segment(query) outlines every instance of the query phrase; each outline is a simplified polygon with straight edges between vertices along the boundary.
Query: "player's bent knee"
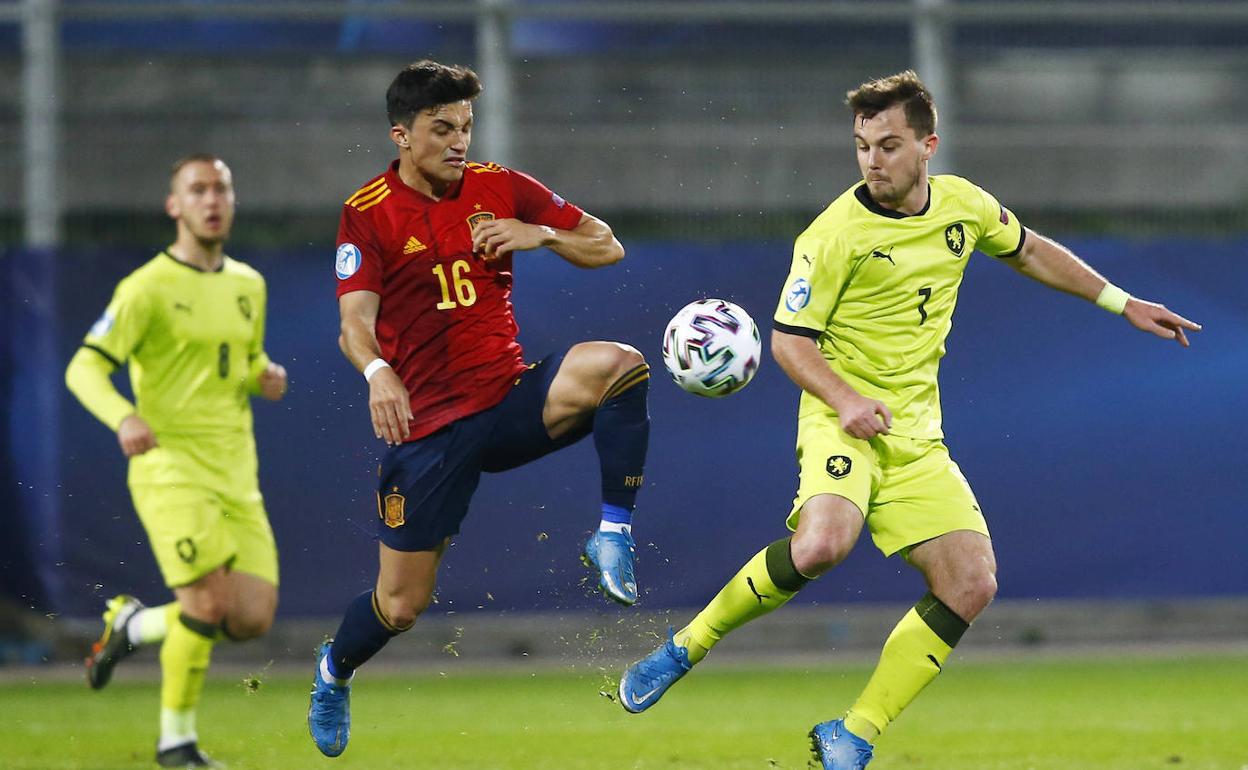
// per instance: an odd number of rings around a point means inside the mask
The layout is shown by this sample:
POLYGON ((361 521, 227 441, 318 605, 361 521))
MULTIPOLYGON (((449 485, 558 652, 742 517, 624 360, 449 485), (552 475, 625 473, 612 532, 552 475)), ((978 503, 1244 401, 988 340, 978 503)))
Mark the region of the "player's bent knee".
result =
POLYGON ((272 628, 273 616, 269 615, 265 617, 227 618, 222 625, 223 633, 232 641, 246 641, 264 636, 272 628))
POLYGON ((846 558, 852 550, 855 541, 835 530, 816 530, 796 533, 791 540, 790 551, 794 566, 800 574, 812 578, 820 575, 838 564, 846 558))
POLYGON ((215 625, 222 623, 228 615, 228 602, 226 596, 220 596, 209 592, 199 591, 189 597, 183 596, 179 597, 181 612, 194 619, 215 625))
POLYGON ((386 597, 378 596, 378 606, 385 616, 384 620, 388 626, 397 631, 405 631, 414 625, 418 617, 430 606, 432 599, 432 593, 419 595, 394 595, 386 597))
POLYGON ((641 365, 646 363, 644 355, 637 349, 630 345, 622 343, 609 343, 617 347, 617 369, 627 372, 641 365))
POLYGON ((577 344, 568 357, 574 357, 583 362, 588 370, 596 372, 598 376, 610 381, 645 363, 644 357, 638 349, 628 344, 606 341, 594 341, 577 344))
POLYGON ((965 620, 969 622, 973 620, 988 607, 995 597, 998 585, 994 574, 989 571, 981 571, 960 576, 948 594, 952 599, 946 603, 965 620))

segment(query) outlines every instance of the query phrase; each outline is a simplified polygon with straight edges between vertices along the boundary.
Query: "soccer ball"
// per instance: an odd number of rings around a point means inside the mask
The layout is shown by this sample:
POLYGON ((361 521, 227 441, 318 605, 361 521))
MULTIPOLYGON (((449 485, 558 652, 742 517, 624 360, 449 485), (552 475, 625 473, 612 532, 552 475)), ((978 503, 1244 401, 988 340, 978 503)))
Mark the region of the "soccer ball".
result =
POLYGON ((720 299, 705 299, 691 302, 676 313, 665 329, 662 349, 665 366, 676 384, 688 392, 702 396, 716 398, 731 394, 745 387, 756 373, 761 360, 761 339, 756 324, 746 311, 734 303, 720 299))

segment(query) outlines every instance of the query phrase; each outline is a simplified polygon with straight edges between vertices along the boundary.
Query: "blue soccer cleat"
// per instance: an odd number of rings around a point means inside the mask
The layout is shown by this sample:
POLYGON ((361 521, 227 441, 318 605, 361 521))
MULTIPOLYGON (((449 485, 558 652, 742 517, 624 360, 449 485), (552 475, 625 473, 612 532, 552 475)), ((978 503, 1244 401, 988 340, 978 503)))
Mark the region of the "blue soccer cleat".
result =
POLYGON ((636 603, 638 596, 634 570, 635 544, 631 534, 627 532, 609 532, 595 531, 586 542, 582 559, 586 565, 599 571, 600 575, 598 587, 609 598, 625 606, 630 606, 636 603))
POLYGON ((671 629, 664 644, 642 659, 629 666, 622 675, 618 692, 621 705, 630 713, 640 713, 656 703, 671 685, 680 679, 692 668, 686 648, 676 646, 671 629))
POLYGON ((842 720, 834 720, 815 725, 810 732, 811 748, 814 758, 820 762, 823 770, 863 770, 873 757, 873 748, 871 744, 847 730, 842 720))
POLYGON ((342 686, 326 682, 321 674, 323 662, 330 650, 331 642, 326 640, 319 649, 317 656, 317 665, 308 713, 308 724, 311 735, 318 749, 326 756, 335 757, 343 753, 349 740, 350 732, 350 714, 349 707, 350 685, 342 686))

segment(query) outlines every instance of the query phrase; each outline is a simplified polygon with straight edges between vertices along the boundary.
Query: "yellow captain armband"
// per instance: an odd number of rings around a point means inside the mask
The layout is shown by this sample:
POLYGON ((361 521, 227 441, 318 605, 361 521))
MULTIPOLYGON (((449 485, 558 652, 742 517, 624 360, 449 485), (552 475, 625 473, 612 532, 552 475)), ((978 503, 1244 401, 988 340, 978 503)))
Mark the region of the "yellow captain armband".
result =
POLYGON ((1125 307, 1128 301, 1132 297, 1127 292, 1113 284, 1107 282, 1100 292, 1095 301, 1096 305, 1110 312, 1120 315, 1124 312, 1125 307))

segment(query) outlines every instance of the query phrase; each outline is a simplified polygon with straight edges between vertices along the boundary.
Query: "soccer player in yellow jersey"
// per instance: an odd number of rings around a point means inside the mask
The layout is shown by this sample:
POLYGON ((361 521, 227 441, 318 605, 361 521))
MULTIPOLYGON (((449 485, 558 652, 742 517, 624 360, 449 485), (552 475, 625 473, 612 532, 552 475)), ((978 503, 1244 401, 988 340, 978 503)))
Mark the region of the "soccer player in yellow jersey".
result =
POLYGON ((877 669, 844 718, 818 724, 810 731, 812 749, 825 770, 861 770, 871 760, 874 740, 941 670, 957 641, 996 594, 995 559, 985 520, 974 495, 943 442, 937 371, 966 263, 975 248, 997 258, 1025 276, 1123 315, 1136 328, 1188 345, 1186 333, 1201 328, 1160 305, 1130 297, 1060 245, 1028 229, 986 191, 957 176, 928 176, 927 164, 937 150, 936 111, 929 93, 912 70, 865 84, 847 94, 862 181, 837 198, 796 240, 791 269, 775 314, 772 347, 777 362, 802 390, 798 419, 799 488, 787 521, 794 534, 761 549, 688 625, 623 674, 619 694, 623 707, 634 714, 650 707, 728 632, 786 603, 802 586, 847 558, 865 524, 884 555, 898 554, 923 575, 930 590, 901 620, 885 642, 877 669))
POLYGON ((259 490, 250 394, 276 401, 286 393, 285 368, 270 361, 264 349, 266 286, 259 272, 223 254, 235 213, 235 196, 230 169, 217 157, 201 154, 181 159, 173 168, 166 210, 177 226, 176 242, 118 283, 111 302, 69 364, 65 377, 68 387, 91 413, 115 433, 129 463, 128 482, 136 509, 174 602, 148 608, 126 594, 109 601, 103 633, 86 662, 90 687, 105 687, 116 663, 140 645, 161 642, 161 712, 156 761, 164 767, 209 767, 217 765, 198 748, 195 715, 212 647, 219 638, 242 640, 263 635, 271 625, 277 602, 278 565, 275 544, 259 490), (114 388, 110 376, 127 362, 136 404, 132 404, 114 388))

